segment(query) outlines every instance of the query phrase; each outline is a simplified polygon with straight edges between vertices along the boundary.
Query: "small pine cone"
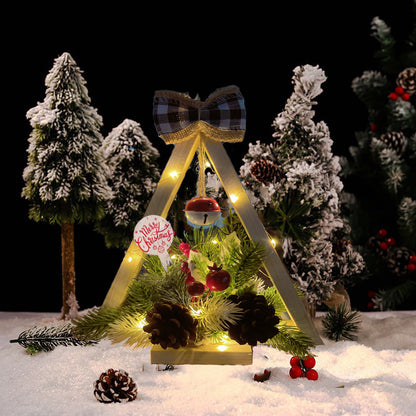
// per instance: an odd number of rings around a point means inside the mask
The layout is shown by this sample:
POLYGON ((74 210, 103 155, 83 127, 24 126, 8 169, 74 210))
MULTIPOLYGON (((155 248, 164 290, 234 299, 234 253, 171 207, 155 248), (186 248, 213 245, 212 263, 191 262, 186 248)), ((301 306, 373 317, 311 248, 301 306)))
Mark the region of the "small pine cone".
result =
POLYGON ((402 154, 404 151, 406 147, 407 142, 406 138, 402 132, 388 132, 383 134, 380 137, 380 141, 381 141, 388 146, 387 147, 391 149, 396 151, 398 154, 402 154))
POLYGON ((123 370, 108 369, 107 371, 102 373, 99 378, 94 384, 94 396, 99 402, 106 403, 116 402, 115 403, 127 402, 135 400, 137 396, 137 387, 128 373, 123 370))
POLYGON ((259 159, 252 164, 250 168, 250 172, 258 181, 264 184, 267 184, 277 179, 280 179, 282 175, 279 167, 272 162, 268 161, 264 159, 259 159))
POLYGON ((170 347, 176 349, 180 347, 185 347, 189 341, 195 341, 196 337, 196 332, 197 320, 193 318, 188 309, 182 305, 169 302, 156 302, 154 306, 147 314, 146 319, 148 324, 143 327, 143 331, 150 333, 150 340, 152 344, 160 344, 163 349, 170 347))
POLYGON ((332 243, 333 249, 333 253, 340 256, 346 251, 347 251, 348 246, 349 246, 352 244, 350 240, 344 238, 336 240, 332 243))
POLYGON ((387 267, 394 275, 398 277, 406 275, 408 271, 408 266, 410 259, 411 254, 412 254, 410 250, 405 247, 394 247, 389 253, 387 259, 387 267))
POLYGON ((228 331, 229 337, 242 345, 247 343, 252 346, 257 345, 257 342, 263 343, 276 335, 279 331, 276 326, 280 321, 279 317, 275 315, 275 310, 273 306, 268 304, 264 296, 255 294, 250 292, 247 292, 242 295, 232 295, 227 298, 239 306, 243 311, 243 317, 235 324, 229 326, 228 331))
POLYGON ((407 94, 411 95, 416 92, 416 67, 409 67, 411 68, 407 68, 401 72, 398 76, 396 81, 398 85, 402 87, 407 94))

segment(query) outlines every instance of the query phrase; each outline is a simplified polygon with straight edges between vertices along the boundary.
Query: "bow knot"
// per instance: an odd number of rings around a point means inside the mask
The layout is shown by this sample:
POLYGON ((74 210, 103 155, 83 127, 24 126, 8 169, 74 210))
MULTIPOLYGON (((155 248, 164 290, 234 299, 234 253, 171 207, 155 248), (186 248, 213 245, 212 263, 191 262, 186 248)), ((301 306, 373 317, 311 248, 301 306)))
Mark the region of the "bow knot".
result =
POLYGON ((215 91, 204 102, 198 98, 192 99, 189 95, 171 91, 162 90, 155 93, 153 111, 155 126, 160 137, 167 143, 176 143, 188 139, 189 136, 201 131, 215 140, 230 142, 243 141, 246 125, 246 116, 244 99, 237 86, 229 86, 215 91))

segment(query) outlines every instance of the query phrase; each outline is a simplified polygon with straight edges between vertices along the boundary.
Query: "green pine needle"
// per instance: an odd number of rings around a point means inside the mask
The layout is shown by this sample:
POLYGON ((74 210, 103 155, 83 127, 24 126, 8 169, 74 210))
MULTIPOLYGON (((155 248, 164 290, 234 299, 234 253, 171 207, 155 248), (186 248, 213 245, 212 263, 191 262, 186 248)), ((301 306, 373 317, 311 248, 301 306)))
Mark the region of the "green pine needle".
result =
POLYGON ((357 333, 359 330, 361 322, 360 317, 360 313, 357 311, 350 311, 344 303, 343 303, 333 308, 330 309, 322 320, 322 324, 324 329, 324 334, 328 339, 336 341, 345 340, 357 340, 357 333))
POLYGON ((148 346, 151 344, 149 340, 149 334, 143 331, 143 327, 146 323, 145 317, 140 314, 136 314, 132 315, 127 315, 122 317, 111 324, 109 326, 107 337, 114 343, 119 343, 124 342, 124 345, 134 349, 148 346))
POLYGON ((295 326, 282 323, 278 325, 279 333, 272 338, 267 341, 266 344, 292 355, 293 356, 304 357, 314 355, 309 351, 315 346, 311 339, 298 328, 295 326))

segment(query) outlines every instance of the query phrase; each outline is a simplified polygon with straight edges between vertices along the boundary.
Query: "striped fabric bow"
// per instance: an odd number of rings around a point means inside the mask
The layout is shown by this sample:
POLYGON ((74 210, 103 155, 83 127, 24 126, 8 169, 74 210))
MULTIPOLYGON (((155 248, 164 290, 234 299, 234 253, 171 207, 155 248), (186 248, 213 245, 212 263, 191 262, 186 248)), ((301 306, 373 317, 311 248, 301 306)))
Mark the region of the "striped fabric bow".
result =
POLYGON ((196 133, 204 133, 214 140, 228 142, 238 142, 243 140, 246 126, 246 115, 244 99, 238 87, 231 86, 215 90, 204 102, 198 99, 193 99, 187 94, 164 90, 156 91, 154 98, 153 113, 156 129, 159 135, 167 144, 179 142, 185 140, 196 133))

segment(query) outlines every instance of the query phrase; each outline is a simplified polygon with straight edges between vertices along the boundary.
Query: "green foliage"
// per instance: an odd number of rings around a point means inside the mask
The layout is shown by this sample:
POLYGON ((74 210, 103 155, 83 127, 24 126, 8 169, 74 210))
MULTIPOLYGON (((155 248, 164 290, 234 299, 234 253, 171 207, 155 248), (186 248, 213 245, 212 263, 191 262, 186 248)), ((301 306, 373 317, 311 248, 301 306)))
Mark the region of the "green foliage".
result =
POLYGON ((357 311, 350 311, 345 304, 341 303, 340 305, 330 309, 322 320, 322 324, 324 328, 324 335, 328 338, 335 341, 346 340, 355 340, 361 324, 360 317, 360 313, 357 311))
MULTIPOLYGON (((184 305, 197 320, 197 342, 222 340, 227 333, 227 328, 240 320, 243 310, 235 303, 227 299, 230 294, 239 294, 249 291, 264 295, 268 304, 274 307, 276 315, 281 315, 286 311, 283 301, 274 286, 264 289, 263 284, 258 275, 265 252, 264 247, 251 241, 247 238, 239 239, 235 231, 228 233, 222 229, 211 228, 204 231, 197 229, 192 233, 192 239, 187 240, 191 250, 189 256, 183 254, 179 248, 180 241, 176 238, 170 249, 176 258, 166 272, 161 266, 157 256, 148 256, 138 277, 131 283, 124 303, 118 308, 103 308, 91 311, 81 318, 74 321, 76 329, 85 339, 106 337, 117 343, 121 342, 134 348, 142 347, 149 344, 149 336, 143 330, 146 320, 146 315, 156 302, 171 302, 184 305), (226 289, 219 292, 211 292, 207 290, 199 298, 194 299, 189 295, 185 281, 185 274, 181 269, 181 264, 186 261, 193 268, 192 275, 197 276, 203 281, 209 270, 208 266, 215 262, 229 272, 232 284, 226 289)), ((297 329, 280 324, 283 333, 271 339, 272 344, 282 350, 299 354, 306 354, 312 345, 308 337, 297 329)))
POLYGON ((301 358, 305 358, 308 356, 313 356, 310 350, 314 345, 308 336, 306 335, 296 327, 292 325, 284 324, 278 324, 279 333, 272 338, 267 341, 266 344, 292 355, 297 356, 301 358))

